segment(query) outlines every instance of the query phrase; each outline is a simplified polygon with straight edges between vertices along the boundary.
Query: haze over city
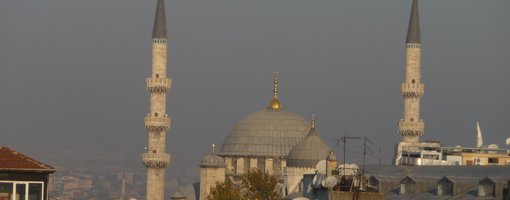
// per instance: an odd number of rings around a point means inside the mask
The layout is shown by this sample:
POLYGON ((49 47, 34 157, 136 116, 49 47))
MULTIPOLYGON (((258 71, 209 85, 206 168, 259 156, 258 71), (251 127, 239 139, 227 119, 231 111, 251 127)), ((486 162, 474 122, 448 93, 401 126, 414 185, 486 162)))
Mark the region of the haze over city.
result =
MULTIPOLYGON (((221 146, 224 138, 237 121, 247 114, 265 108, 272 95, 272 74, 275 69, 280 71, 280 98, 285 108, 309 119, 314 112, 317 118, 317 130, 332 147, 337 147, 335 140, 347 133, 352 136, 366 136, 374 142, 372 149, 382 146, 383 164, 390 164, 395 143, 402 137, 397 133, 397 122, 402 116, 402 97, 399 93, 400 84, 404 78, 405 40, 410 5, 408 1, 391 0, 387 1, 354 0, 344 1, 167 1, 166 8, 169 50, 168 74, 174 83, 168 97, 167 110, 173 121, 167 137, 167 151, 173 156, 167 176, 198 172, 198 164, 213 143, 221 146)), ((0 23, 3 27, 0 36, 0 143, 51 163, 67 155, 65 162, 93 163, 98 160, 143 169, 140 156, 148 142, 143 120, 149 109, 149 96, 145 84, 146 77, 150 75, 151 57, 151 34, 154 16, 154 1, 44 0, 40 1, 0 1, 0 23)), ((427 88, 420 107, 426 126, 422 140, 438 140, 447 145, 473 146, 476 138, 475 123, 479 120, 486 142, 503 147, 510 132, 506 125, 509 121, 510 83, 509 18, 510 1, 501 0, 490 1, 460 0, 444 1, 420 1, 422 48, 422 80, 427 88)), ((361 142, 353 142, 349 147, 348 161, 361 162, 361 142)), ((368 163, 377 163, 377 159, 369 158, 368 163)), ((337 156, 342 152, 338 146, 337 156)))

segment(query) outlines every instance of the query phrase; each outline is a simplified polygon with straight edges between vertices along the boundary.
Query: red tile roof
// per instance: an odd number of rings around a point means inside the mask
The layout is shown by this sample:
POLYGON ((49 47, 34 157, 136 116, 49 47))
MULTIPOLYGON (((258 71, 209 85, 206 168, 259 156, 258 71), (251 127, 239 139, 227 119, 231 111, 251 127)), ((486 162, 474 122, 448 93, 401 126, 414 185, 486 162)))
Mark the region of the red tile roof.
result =
POLYGON ((17 171, 24 172, 28 171, 33 172, 39 172, 52 173, 56 170, 52 167, 27 156, 14 150, 4 146, 0 146, 0 172, 4 171, 15 172, 17 171))

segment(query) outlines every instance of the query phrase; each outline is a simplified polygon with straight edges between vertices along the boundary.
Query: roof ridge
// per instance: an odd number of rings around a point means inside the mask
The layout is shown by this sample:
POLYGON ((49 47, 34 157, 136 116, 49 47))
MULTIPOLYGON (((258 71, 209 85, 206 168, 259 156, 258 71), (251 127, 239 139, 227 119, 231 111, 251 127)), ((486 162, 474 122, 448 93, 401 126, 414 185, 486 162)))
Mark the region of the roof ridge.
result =
MULTIPOLYGON (((19 156, 17 157, 26 161, 34 164, 46 170, 54 171, 55 170, 52 166, 48 165, 36 160, 35 159, 28 156, 11 148, 4 146, 0 146, 0 151, 1 149, 5 149, 9 152, 7 153, 17 156, 19 156)), ((28 169, 34 169, 32 168, 25 168, 28 169)), ((10 169, 12 168, 8 168, 6 169, 10 169)), ((42 169, 37 169, 40 170, 42 169)))

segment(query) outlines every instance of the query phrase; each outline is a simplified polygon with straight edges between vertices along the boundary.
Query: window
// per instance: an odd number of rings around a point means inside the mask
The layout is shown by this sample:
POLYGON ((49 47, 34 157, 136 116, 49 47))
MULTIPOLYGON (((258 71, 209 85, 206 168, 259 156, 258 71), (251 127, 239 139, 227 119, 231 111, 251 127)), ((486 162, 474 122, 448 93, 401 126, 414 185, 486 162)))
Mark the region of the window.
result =
POLYGON ((13 184, 11 183, 0 182, 0 200, 10 200, 13 192, 13 184))
POLYGON ((450 182, 445 181, 438 184, 438 191, 437 189, 438 195, 452 195, 453 193, 453 184, 450 182))
POLYGON ((27 181, 29 182, 15 181, 0 181, 0 200, 9 200, 13 199, 20 200, 44 200, 44 182, 33 182, 27 181))
POLYGON ((159 78, 159 74, 155 74, 155 77, 158 78, 159 78))
POLYGON ((481 183, 479 186, 479 192, 478 196, 482 196, 486 197, 491 196, 495 196, 495 185, 490 183, 481 183))
POLYGON ((414 84, 415 83, 415 79, 412 79, 412 83, 414 84))
POLYGON ((488 158, 488 163, 491 164, 498 164, 499 162, 498 163, 499 159, 497 158, 488 158))

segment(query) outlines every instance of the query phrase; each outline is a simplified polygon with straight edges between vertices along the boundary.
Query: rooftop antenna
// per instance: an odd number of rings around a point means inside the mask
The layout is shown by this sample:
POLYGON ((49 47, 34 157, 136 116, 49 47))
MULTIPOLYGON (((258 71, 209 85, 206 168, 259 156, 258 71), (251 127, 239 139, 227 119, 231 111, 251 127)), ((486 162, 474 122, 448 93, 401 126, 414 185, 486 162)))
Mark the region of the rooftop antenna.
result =
MULTIPOLYGON (((367 152, 368 150, 369 152, 369 153, 373 154, 373 152, 367 144, 367 142, 370 144, 372 144, 372 141, 370 140, 365 136, 364 135, 364 140, 363 147, 364 145, 363 152, 363 162, 362 171, 362 175, 364 175, 365 171, 365 163, 367 152)), ((380 163, 380 159, 379 157, 379 161, 380 163)))
POLYGON ((378 163, 380 167, 381 165, 382 151, 382 146, 383 145, 379 144, 378 153, 379 154, 378 157, 378 163))
POLYGON ((337 146, 341 141, 343 144, 343 163, 342 176, 345 176, 346 164, 346 146, 347 140, 354 139, 361 139, 361 137, 352 137, 347 136, 348 134, 348 132, 346 132, 345 136, 342 137, 336 140, 337 142, 337 146))

